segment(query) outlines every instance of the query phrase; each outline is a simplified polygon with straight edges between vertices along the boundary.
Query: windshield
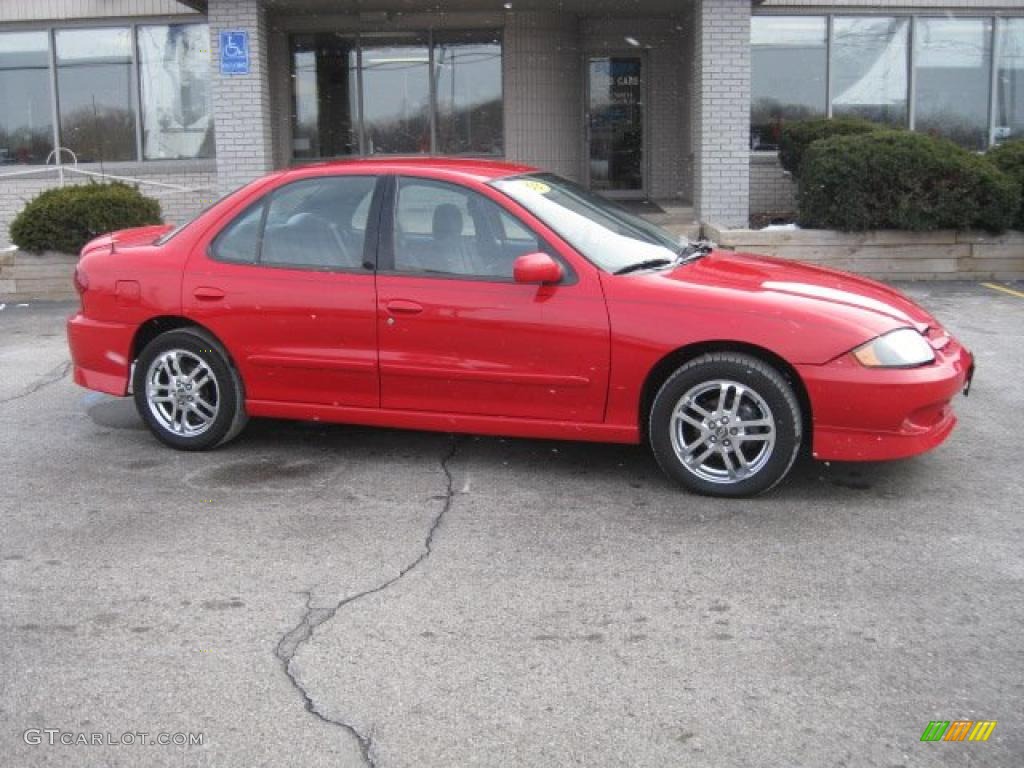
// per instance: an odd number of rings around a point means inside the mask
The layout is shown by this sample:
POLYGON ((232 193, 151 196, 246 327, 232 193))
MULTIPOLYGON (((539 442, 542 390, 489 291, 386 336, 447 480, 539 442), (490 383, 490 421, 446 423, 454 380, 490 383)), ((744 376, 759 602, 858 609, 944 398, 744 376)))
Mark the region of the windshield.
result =
POLYGON ((614 203, 556 175, 544 173, 505 178, 491 182, 493 186, 526 208, 594 264, 613 273, 640 262, 664 260, 671 262, 677 258, 685 245, 666 231, 629 212, 614 203))

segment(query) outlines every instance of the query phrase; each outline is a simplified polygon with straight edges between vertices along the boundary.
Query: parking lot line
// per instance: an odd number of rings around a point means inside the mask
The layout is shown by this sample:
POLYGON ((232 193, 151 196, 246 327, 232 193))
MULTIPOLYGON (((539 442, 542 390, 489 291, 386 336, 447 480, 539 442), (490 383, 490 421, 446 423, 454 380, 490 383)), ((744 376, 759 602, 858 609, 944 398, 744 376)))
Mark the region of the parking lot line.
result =
POLYGON ((983 282, 981 285, 990 289, 1008 294, 1020 298, 1024 298, 1024 292, 1018 291, 1005 286, 993 283, 983 282))

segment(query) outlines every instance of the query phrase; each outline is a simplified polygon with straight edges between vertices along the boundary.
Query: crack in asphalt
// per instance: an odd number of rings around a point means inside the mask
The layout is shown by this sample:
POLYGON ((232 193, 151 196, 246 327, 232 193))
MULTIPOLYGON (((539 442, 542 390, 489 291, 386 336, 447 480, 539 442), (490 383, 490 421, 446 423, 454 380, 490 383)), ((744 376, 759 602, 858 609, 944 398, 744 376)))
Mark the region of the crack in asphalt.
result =
POLYGON ((4 398, 0 399, 0 404, 3 404, 27 397, 61 380, 68 375, 71 369, 72 361, 66 361, 56 368, 46 374, 23 391, 17 394, 4 398))
POLYGON ((292 660, 300 648, 312 638, 316 629, 335 618, 341 609, 361 599, 384 591, 400 581, 430 557, 433 552, 434 538, 445 516, 452 506, 455 493, 450 463, 455 457, 459 446, 459 438, 453 435, 449 449, 441 459, 440 465, 446 479, 446 490, 444 495, 432 499, 444 499, 441 508, 433 519, 425 537, 422 552, 394 576, 375 587, 345 598, 330 608, 313 608, 313 590, 299 592, 306 597, 305 612, 299 624, 284 634, 275 648, 275 654, 282 664, 286 676, 302 697, 306 710, 322 722, 342 728, 358 741, 364 762, 371 768, 378 768, 373 753, 374 747, 373 734, 364 734, 352 723, 329 717, 320 711, 317 704, 292 670, 292 660))

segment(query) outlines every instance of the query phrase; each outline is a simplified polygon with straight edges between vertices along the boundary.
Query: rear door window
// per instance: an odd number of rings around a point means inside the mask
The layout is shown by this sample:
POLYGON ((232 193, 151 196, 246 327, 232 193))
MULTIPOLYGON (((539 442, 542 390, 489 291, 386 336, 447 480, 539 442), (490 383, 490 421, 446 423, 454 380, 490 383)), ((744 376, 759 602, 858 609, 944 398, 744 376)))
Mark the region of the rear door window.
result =
POLYGON ((362 270, 367 243, 367 222, 378 177, 364 176, 327 176, 293 182, 274 190, 264 200, 248 209, 227 226, 215 240, 212 250, 214 258, 222 261, 315 270, 362 270))

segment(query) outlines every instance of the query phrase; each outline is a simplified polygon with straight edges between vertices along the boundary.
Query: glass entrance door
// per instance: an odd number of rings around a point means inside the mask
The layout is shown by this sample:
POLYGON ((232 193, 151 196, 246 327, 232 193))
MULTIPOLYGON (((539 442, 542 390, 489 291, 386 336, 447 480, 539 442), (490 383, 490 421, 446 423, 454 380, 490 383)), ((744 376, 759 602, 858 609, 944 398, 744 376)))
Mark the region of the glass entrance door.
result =
POLYGON ((642 56, 637 55, 593 56, 588 59, 588 146, 589 182, 593 190, 616 197, 643 197, 646 191, 644 139, 644 112, 645 76, 642 56))

